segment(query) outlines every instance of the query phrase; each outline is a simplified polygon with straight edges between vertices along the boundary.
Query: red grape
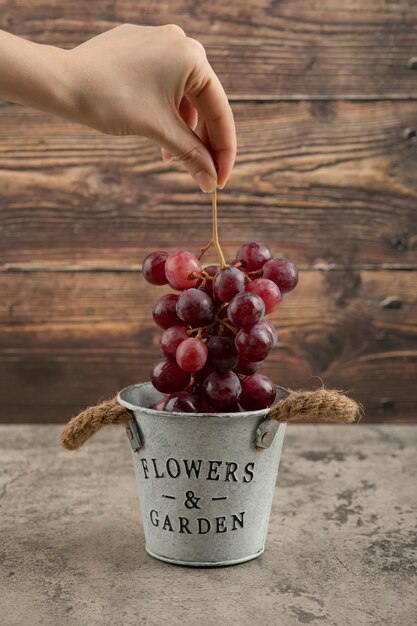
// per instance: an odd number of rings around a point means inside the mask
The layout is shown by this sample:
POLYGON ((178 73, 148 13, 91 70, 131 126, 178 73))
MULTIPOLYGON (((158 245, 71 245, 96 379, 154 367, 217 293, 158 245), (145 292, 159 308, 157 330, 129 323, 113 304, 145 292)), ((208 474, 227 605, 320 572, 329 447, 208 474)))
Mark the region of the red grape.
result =
POLYGON ((203 411, 204 410, 208 408, 210 408, 207 402, 203 399, 201 399, 200 402, 200 407, 203 411))
POLYGON ((204 399, 203 397, 200 401, 200 406, 201 412, 208 413, 214 413, 215 411, 204 399))
POLYGON ((236 294, 245 290, 245 286, 246 278, 243 272, 236 268, 227 267, 218 271, 213 281, 213 292, 218 299, 223 302, 229 302, 236 294))
POLYGON ((230 371, 228 372, 212 372, 204 381, 202 387, 203 397, 210 406, 216 409, 223 410, 228 410, 235 406, 239 400, 241 393, 241 384, 237 375, 230 371))
POLYGON ((261 277, 263 278, 257 278, 251 281, 246 287, 246 292, 251 292, 257 294, 263 301, 265 305, 265 314, 269 314, 276 309, 282 299, 281 293, 277 285, 271 280, 261 277))
POLYGON ((225 372, 233 369, 237 363, 239 358, 234 342, 234 337, 226 336, 219 336, 213 335, 207 340, 208 356, 208 365, 212 367, 215 370, 221 372, 225 372))
MULTIPOLYGON (((195 286, 197 287, 211 296, 213 295, 213 280, 208 278, 205 282, 204 287, 200 287, 203 282, 203 279, 199 279, 195 286)), ((219 269, 218 265, 213 264, 207 266, 202 269, 213 278, 219 269)))
POLYGON ((263 267, 262 276, 271 280, 278 286, 282 294, 290 291, 295 288, 298 282, 298 271, 294 263, 285 258, 275 258, 268 261, 263 267))
POLYGON ((152 409, 163 411, 165 406, 166 400, 166 398, 163 398, 153 405, 151 408, 154 408, 152 409))
POLYGON ((272 381, 267 377, 261 374, 254 374, 246 377, 242 382, 242 393, 239 400, 239 404, 246 410, 254 410, 263 409, 272 405, 276 396, 276 390, 272 381))
POLYGON ((277 333, 275 328, 268 320, 264 319, 262 319, 259 323, 267 328, 271 334, 273 338, 273 346, 277 345, 278 338, 277 333))
POLYGON ((164 410, 170 412, 179 412, 194 413, 199 412, 199 399, 197 395, 188 392, 184 390, 182 391, 176 392, 170 395, 167 400, 165 400, 164 410))
POLYGON ((192 272, 201 273, 201 265, 195 255, 187 251, 182 251, 168 255, 165 265, 165 271, 169 284, 173 287, 180 290, 189 288, 194 286, 198 280, 198 278, 191 278, 190 275, 192 272))
POLYGON ((236 366, 233 370, 235 373, 239 373, 244 375, 248 375, 253 374, 259 370, 262 364, 262 361, 256 362, 247 361, 247 360, 240 357, 238 362, 236 366))
POLYGON ((188 385, 191 379, 190 373, 183 370, 175 361, 166 359, 159 362, 153 368, 151 376, 153 386, 159 391, 163 393, 171 393, 182 390, 188 385))
MULTIPOLYGON (((258 322, 263 316, 265 312, 265 305, 263 299, 255 293, 242 292, 235 295, 230 302, 228 306, 228 318, 233 325, 239 328, 243 326, 249 326, 258 322)), ((276 286, 273 282, 274 287, 276 288, 276 286)))
POLYGON ((271 333, 265 326, 260 323, 255 325, 241 328, 238 332, 235 338, 235 344, 240 356, 249 361, 262 361, 268 354, 273 346, 273 338, 271 333))
POLYGON ((261 269, 264 264, 270 259, 272 258, 272 254, 270 250, 266 245, 255 241, 242 244, 237 253, 236 257, 236 261, 243 261, 243 269, 247 272, 255 271, 261 269))
POLYGON ((214 311, 214 306, 212 298, 205 292, 196 288, 192 288, 185 290, 180 294, 176 307, 177 314, 182 321, 193 326, 207 325, 212 320, 214 311))
POLYGON ((188 338, 187 330, 186 327, 182 326, 175 325, 170 327, 163 332, 160 342, 160 346, 163 353, 166 357, 170 357, 171 359, 175 359, 176 351, 181 342, 188 338))
POLYGON ((184 250, 172 254, 159 250, 147 255, 142 264, 144 277, 150 284, 161 285, 168 284, 180 294, 170 293, 160 297, 153 309, 154 322, 163 329, 160 344, 163 360, 154 365, 151 375, 153 386, 166 396, 152 405, 157 410, 197 413, 203 411, 210 413, 254 410, 270 406, 276 397, 276 391, 271 379, 258 373, 263 361, 277 343, 277 333, 273 325, 263 317, 274 311, 282 299, 282 295, 296 286, 298 279, 297 267, 286 258, 273 258, 269 247, 257 241, 250 241, 241 245, 235 258, 223 267, 215 263, 202 267, 199 259, 192 253, 184 250))
POLYGON ((176 352, 176 361, 181 368, 187 372, 194 372, 203 368, 207 360, 208 350, 206 344, 199 339, 190 337, 180 343, 176 352))
POLYGON ((154 320, 157 325, 164 329, 166 329, 174 325, 183 325, 183 321, 177 316, 176 310, 176 306, 179 296, 176 294, 165 294, 158 300, 153 309, 152 315, 154 320))
POLYGON ((168 283, 168 281, 165 272, 165 263, 169 253, 162 251, 155 251, 147 256, 144 260, 142 266, 143 277, 151 284, 158 285, 163 285, 168 283))
POLYGON ((195 383, 200 384, 213 370, 213 368, 209 365, 207 361, 206 362, 205 366, 201 369, 197 371, 192 373, 192 381, 193 385, 195 383))

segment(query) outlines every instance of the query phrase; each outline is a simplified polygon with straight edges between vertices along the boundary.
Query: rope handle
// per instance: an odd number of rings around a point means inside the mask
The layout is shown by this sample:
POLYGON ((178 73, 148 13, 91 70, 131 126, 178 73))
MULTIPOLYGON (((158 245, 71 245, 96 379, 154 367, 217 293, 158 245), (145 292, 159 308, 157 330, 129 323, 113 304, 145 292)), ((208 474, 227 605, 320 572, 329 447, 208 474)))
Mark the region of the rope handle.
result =
POLYGON ((363 412, 362 406, 355 401, 344 394, 336 390, 328 390, 324 388, 320 388, 314 391, 298 391, 288 390, 288 395, 277 403, 272 405, 267 415, 267 419, 283 422, 294 421, 300 419, 305 419, 309 422, 348 423, 354 422, 357 416, 360 420, 363 412))
MULTIPOLYGON (((352 399, 338 391, 321 388, 314 391, 296 391, 288 390, 288 396, 271 406, 265 418, 282 422, 286 422, 304 418, 311 422, 324 422, 349 423, 361 416, 362 410, 361 406, 352 399)), ((133 412, 119 404, 115 398, 86 409, 70 420, 64 428, 60 436, 60 443, 65 449, 73 451, 78 449, 99 430, 106 425, 115 424, 124 424, 133 417, 133 412)))

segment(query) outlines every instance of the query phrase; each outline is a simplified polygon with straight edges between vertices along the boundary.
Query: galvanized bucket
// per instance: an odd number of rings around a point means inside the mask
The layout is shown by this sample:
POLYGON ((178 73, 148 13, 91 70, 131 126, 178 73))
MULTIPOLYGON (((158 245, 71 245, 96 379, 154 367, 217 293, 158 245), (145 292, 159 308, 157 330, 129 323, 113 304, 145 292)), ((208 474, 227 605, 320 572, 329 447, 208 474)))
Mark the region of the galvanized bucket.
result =
MULTIPOLYGON (((133 412, 134 417, 126 426, 130 441, 144 528, 147 552, 155 558, 172 563, 191 566, 221 566, 241 563, 257 557, 264 551, 271 507, 286 424, 266 419, 268 409, 237 413, 199 414, 163 412, 149 408, 163 397, 149 382, 128 386, 117 395, 118 402, 133 412)), ((277 386, 276 400, 286 395, 286 390, 277 386)))

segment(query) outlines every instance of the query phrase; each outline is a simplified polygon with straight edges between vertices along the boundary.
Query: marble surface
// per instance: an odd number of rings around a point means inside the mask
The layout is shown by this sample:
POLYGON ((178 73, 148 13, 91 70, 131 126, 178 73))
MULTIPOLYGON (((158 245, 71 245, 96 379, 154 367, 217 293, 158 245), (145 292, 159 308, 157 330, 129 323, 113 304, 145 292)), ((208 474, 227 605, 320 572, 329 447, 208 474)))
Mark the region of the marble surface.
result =
POLYGON ((3 626, 129 625, 240 626, 263 624, 289 626, 308 624, 324 626, 416 625, 416 458, 417 426, 359 425, 342 426, 288 425, 270 521, 266 550, 262 556, 247 563, 225 568, 194 569, 159 562, 146 553, 129 444, 123 427, 107 427, 77 453, 65 452, 58 444, 60 426, 0 426, 0 621, 3 626))

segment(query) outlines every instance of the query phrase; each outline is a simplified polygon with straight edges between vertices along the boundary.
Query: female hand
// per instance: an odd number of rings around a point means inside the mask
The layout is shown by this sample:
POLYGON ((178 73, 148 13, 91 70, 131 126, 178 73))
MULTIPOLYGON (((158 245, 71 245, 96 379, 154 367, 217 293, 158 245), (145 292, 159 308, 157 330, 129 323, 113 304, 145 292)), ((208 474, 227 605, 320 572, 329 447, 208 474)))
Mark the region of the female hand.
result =
MULTIPOLYGON (((147 27, 125 24, 97 36, 70 50, 36 44, 2 33, 13 40, 13 45, 7 47, 6 59, 12 66, 4 82, 0 77, 0 98, 4 94, 24 104, 32 104, 109 134, 118 135, 139 135, 149 137, 161 146, 164 160, 174 157, 183 162, 191 175, 204 192, 212 192, 216 186, 223 187, 231 173, 236 153, 236 139, 233 115, 221 83, 208 62, 203 46, 197 41, 186 36, 180 27, 173 25, 147 27), (19 83, 18 74, 13 69, 13 46, 18 47, 16 40, 28 48, 26 65, 31 64, 30 97, 25 92, 25 86, 19 83)), ((0 37, 0 62, 4 59, 0 37)), ((24 60, 25 55, 20 48, 20 55, 24 60)))

